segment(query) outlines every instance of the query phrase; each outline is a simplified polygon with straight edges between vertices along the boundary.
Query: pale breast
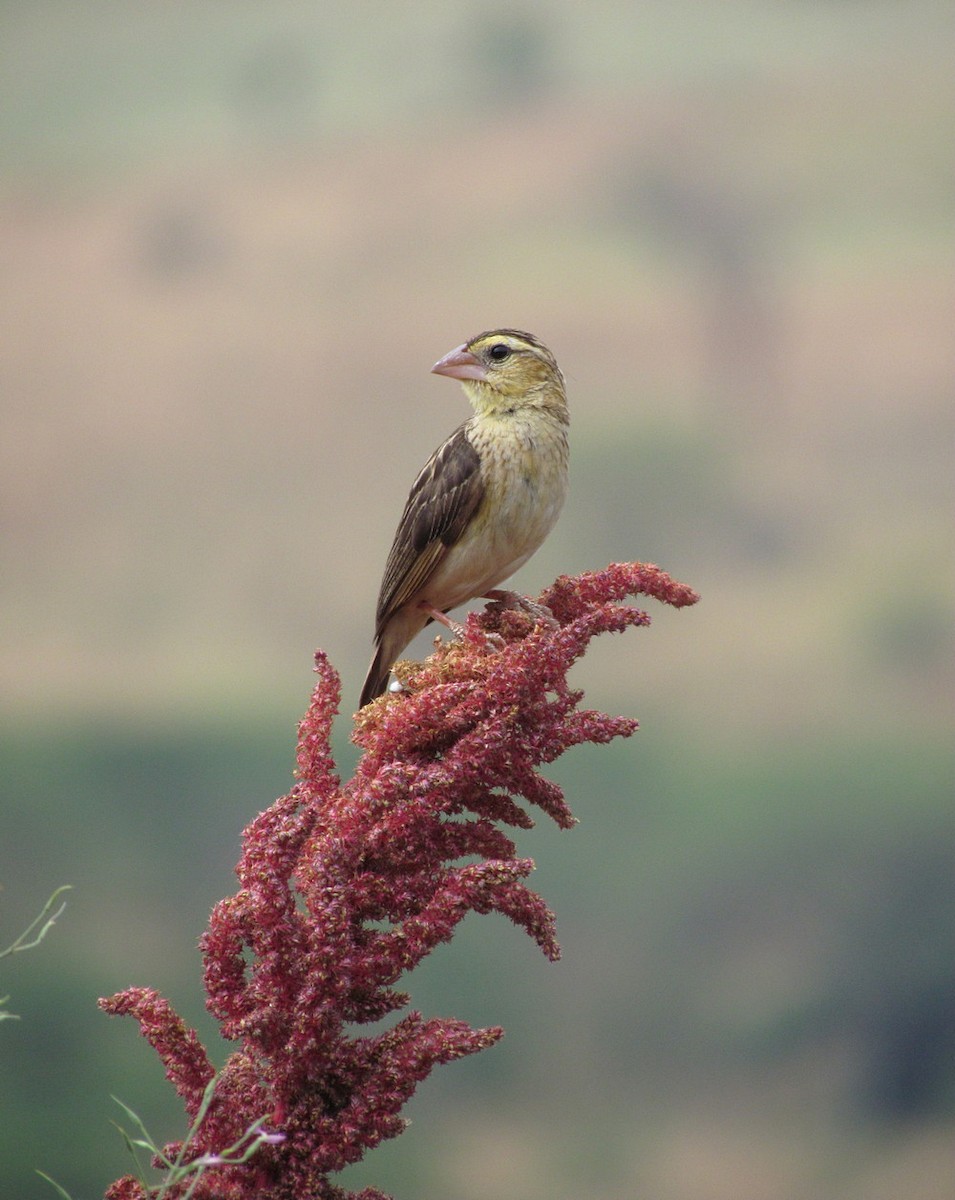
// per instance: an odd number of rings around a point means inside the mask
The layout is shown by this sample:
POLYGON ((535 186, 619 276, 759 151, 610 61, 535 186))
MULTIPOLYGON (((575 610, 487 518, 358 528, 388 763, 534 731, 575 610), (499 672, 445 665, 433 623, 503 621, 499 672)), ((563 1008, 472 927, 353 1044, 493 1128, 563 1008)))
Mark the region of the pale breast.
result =
POLYGON ((481 457, 486 497, 466 533, 443 560, 428 585, 428 600, 440 608, 452 608, 499 585, 524 564, 539 547, 553 527, 562 508, 567 488, 568 447, 565 423, 538 411, 528 417, 492 418, 474 424, 469 434, 481 457))

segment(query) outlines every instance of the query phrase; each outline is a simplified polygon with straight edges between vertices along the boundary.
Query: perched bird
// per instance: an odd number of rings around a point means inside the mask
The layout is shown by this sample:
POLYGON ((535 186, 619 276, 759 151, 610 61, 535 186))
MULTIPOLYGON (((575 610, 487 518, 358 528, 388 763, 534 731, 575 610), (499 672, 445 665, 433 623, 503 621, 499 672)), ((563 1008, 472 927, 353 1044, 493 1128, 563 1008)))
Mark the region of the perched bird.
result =
POLYGON ((543 542, 559 515, 567 489, 569 418, 563 376, 551 352, 532 334, 511 329, 483 332, 442 357, 431 371, 459 380, 475 411, 433 454, 412 485, 384 571, 376 612, 375 651, 360 697, 362 707, 386 690, 391 667, 414 636, 432 619, 455 629, 446 612, 474 598, 486 596, 525 563, 543 542))

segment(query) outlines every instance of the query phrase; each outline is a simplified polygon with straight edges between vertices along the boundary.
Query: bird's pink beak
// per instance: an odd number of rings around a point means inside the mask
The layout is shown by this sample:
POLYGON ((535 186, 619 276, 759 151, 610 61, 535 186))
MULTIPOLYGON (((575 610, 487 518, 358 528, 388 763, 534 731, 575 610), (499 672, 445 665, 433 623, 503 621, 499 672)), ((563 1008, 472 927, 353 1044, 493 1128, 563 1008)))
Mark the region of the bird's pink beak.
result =
POLYGON ((486 377, 486 371, 484 366, 477 357, 468 350, 465 343, 451 351, 432 366, 432 373, 441 374, 455 379, 484 381, 486 377))

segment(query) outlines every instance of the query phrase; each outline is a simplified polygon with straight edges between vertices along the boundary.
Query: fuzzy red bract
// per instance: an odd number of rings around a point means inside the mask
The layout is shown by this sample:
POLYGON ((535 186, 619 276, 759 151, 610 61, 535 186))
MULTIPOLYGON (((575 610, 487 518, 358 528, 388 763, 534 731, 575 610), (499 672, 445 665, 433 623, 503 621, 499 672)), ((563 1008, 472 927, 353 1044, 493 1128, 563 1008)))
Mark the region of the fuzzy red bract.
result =
MULTIPOLYGON (((352 1194, 330 1183, 329 1177, 405 1127, 399 1110, 434 1066, 491 1046, 503 1034, 500 1028, 473 1029, 461 1021, 407 1013, 384 1033, 356 1038, 347 1027, 380 1019, 406 1006, 409 998, 393 986, 440 942, 448 941, 467 912, 500 912, 525 930, 551 960, 559 957, 554 915, 524 882, 534 863, 518 856, 505 827, 529 828, 534 806, 565 829, 576 823, 560 789, 537 771, 572 745, 631 735, 637 722, 579 708, 582 693, 567 686, 566 673, 596 634, 650 623, 646 613, 621 601, 640 593, 677 607, 695 603, 697 595, 650 564, 613 564, 604 571, 559 579, 537 600, 554 614, 552 622, 497 602, 469 616, 463 640, 442 647, 423 664, 399 664, 404 692, 385 695, 358 713, 353 739, 364 752, 351 781, 343 785, 335 772, 328 741, 340 698, 340 681, 322 653, 316 655, 317 685, 299 731, 296 786, 248 825, 237 873, 241 889, 215 907, 202 942, 208 1007, 237 1048, 219 1075, 213 1100, 188 1150, 189 1159, 229 1147, 263 1115, 285 1139, 261 1147, 246 1165, 210 1168, 191 1194, 202 1200, 388 1200, 374 1189, 352 1194)), ((197 1037, 156 993, 135 987, 100 1003, 108 1013, 135 1015, 194 1120, 213 1069, 197 1037)), ((128 1177, 111 1185, 108 1200, 141 1200, 141 1185, 128 1177)))

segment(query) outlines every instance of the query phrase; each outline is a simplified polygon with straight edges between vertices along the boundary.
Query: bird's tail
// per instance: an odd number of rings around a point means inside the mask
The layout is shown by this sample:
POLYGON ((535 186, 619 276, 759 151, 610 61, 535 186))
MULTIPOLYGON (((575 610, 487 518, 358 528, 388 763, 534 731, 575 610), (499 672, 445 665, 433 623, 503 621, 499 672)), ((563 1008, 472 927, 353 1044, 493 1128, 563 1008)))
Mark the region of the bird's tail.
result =
POLYGON ((389 648, 383 640, 378 645, 369 667, 360 696, 359 707, 363 707, 379 696, 386 690, 391 668, 391 658, 386 658, 389 648))
POLYGON ((386 690, 392 666, 415 636, 430 620, 429 616, 417 606, 406 606, 391 617, 377 635, 377 645, 361 692, 360 703, 361 708, 379 696, 386 690))

